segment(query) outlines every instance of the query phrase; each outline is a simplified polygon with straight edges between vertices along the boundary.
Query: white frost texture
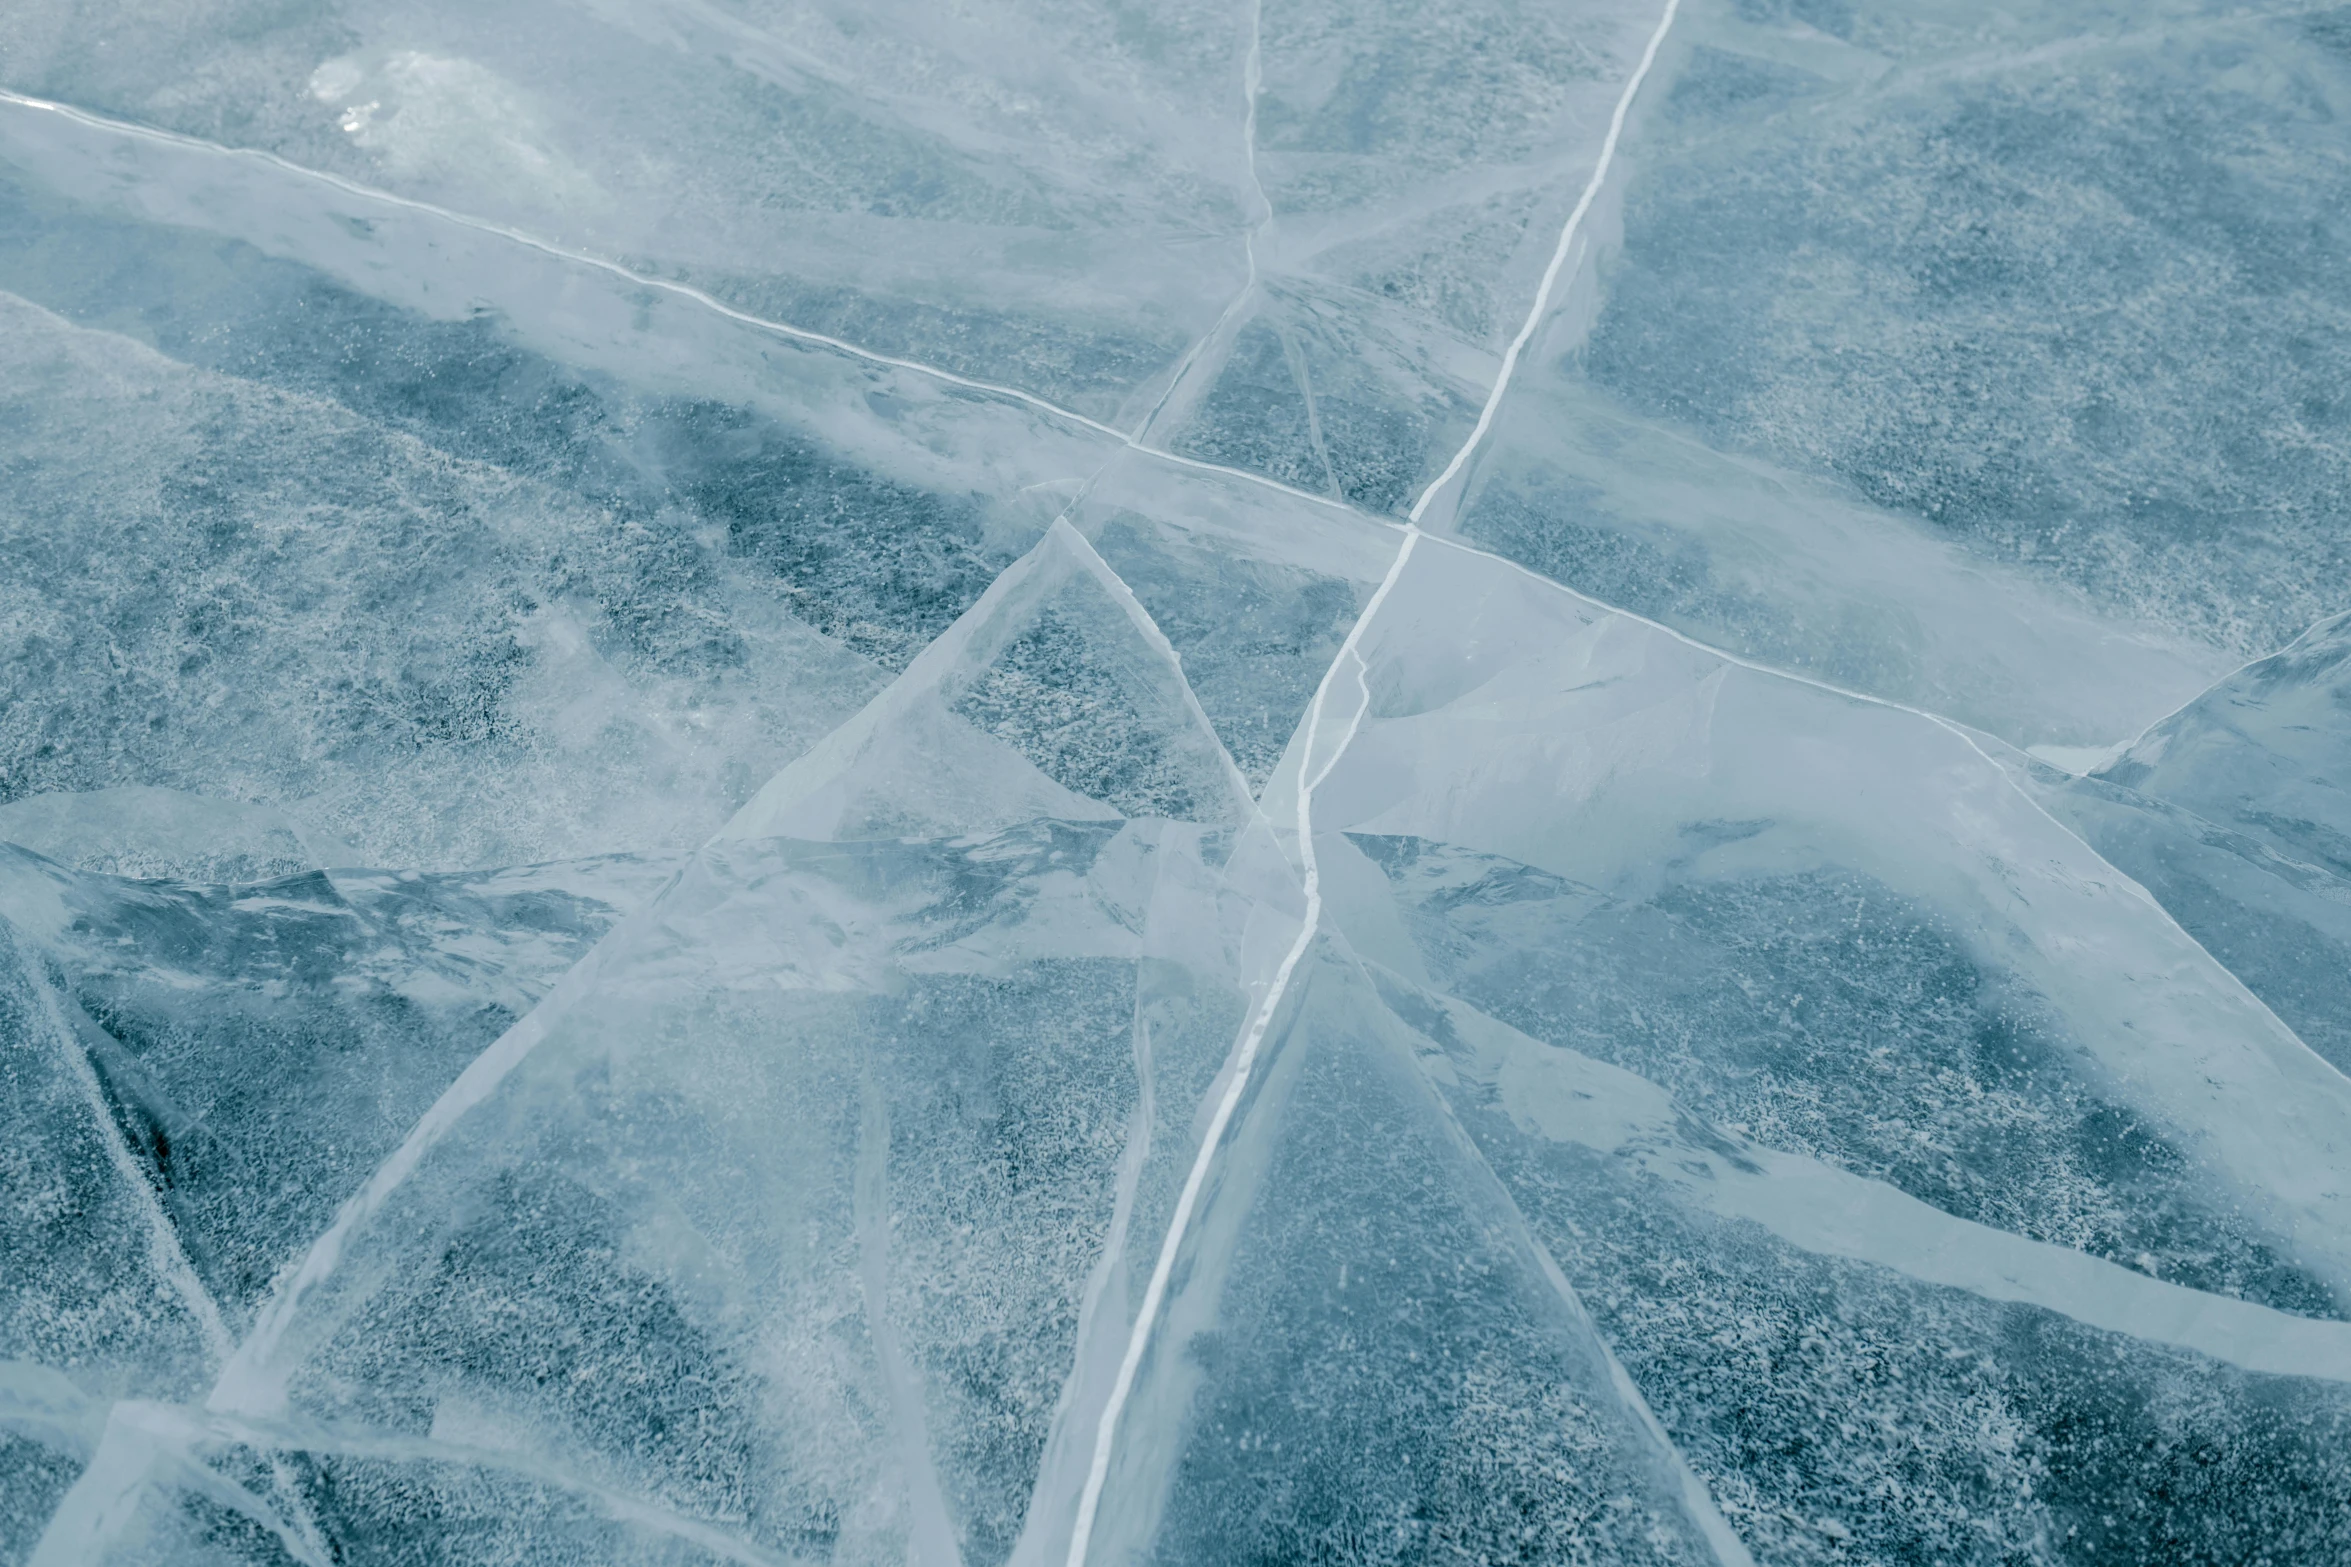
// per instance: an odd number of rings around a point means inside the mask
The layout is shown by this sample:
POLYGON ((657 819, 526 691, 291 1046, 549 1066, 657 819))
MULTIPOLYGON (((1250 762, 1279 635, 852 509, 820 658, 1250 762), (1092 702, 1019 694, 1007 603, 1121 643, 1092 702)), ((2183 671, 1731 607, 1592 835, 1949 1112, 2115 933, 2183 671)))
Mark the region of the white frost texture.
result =
POLYGON ((2150 0, 0 0, 0 1567, 2345 1567, 2351 1534, 2351 6, 2150 0))

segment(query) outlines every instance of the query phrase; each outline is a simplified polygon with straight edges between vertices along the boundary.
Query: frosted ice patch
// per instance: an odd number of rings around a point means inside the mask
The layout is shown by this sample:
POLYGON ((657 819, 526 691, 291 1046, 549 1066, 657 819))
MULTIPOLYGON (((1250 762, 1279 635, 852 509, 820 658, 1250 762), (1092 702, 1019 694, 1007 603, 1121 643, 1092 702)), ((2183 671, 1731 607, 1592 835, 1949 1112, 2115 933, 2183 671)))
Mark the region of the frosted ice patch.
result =
POLYGON ((388 174, 400 181, 445 182, 489 188, 534 205, 563 206, 598 200, 595 182, 553 150, 534 110, 518 88, 478 62, 405 50, 339 56, 320 65, 309 78, 310 96, 338 111, 338 126, 355 145, 373 154, 388 174))

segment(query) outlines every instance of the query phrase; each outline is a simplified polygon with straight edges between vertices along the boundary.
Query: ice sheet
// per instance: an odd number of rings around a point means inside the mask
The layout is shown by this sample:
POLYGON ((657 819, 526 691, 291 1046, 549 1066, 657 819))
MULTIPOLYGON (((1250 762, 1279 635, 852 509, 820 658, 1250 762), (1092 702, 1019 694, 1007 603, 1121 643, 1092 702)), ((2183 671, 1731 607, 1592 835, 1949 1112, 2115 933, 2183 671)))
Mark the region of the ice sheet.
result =
POLYGON ((34 0, 0 21, 0 1221, 0 1562, 125 1564, 1104 1563, 2330 1563, 2351 1556, 2351 909, 2341 569, 2343 18, 2230 7, 1581 0, 1573 5, 632 0, 152 5, 34 0))

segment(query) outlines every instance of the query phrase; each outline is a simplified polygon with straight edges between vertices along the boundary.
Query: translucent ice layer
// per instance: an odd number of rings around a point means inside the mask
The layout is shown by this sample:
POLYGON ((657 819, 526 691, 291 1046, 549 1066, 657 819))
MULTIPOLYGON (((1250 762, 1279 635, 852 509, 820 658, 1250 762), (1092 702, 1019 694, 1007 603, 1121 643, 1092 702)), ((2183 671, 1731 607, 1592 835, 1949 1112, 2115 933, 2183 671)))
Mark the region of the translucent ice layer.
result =
POLYGON ((901 1564, 923 1567, 2342 1563, 2351 1535, 2351 602, 2344 583, 2351 22, 2201 3, 1980 8, 1835 0, 863 4, 696 0, 30 3, 0 13, 0 1510, 0 1564, 901 1564))

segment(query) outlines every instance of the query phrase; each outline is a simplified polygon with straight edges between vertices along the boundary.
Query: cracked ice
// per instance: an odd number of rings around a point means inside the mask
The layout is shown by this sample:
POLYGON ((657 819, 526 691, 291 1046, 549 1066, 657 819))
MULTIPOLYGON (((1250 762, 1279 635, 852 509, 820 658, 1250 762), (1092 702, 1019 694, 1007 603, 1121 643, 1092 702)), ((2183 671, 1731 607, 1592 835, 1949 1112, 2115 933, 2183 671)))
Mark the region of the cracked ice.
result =
POLYGON ((900 0, 28 4, 0 33, 0 1562, 38 1564, 1644 1564, 2336 1563, 2351 1558, 2351 847, 2351 22, 2325 9, 1793 0, 899 4, 900 0))

